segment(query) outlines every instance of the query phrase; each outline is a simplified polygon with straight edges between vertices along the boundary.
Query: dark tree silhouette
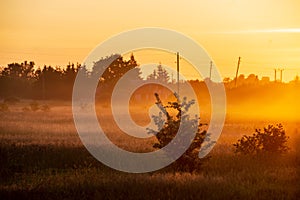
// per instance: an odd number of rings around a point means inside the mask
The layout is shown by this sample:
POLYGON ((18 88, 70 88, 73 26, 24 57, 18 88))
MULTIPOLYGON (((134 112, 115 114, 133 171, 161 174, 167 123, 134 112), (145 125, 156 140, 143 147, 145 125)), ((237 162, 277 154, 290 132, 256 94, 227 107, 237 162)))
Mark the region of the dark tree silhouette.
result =
POLYGON ((37 98, 50 99, 71 99, 73 86, 77 73, 78 69, 80 68, 80 64, 75 65, 69 63, 66 68, 67 69, 62 70, 60 67, 54 68, 50 66, 44 66, 43 70, 38 69, 35 73, 36 80, 34 84, 35 93, 35 97, 37 98))
POLYGON ((163 68, 161 64, 157 66, 157 69, 154 69, 152 74, 148 75, 147 80, 156 80, 163 83, 168 83, 170 79, 168 72, 163 68))
POLYGON ((31 93, 31 85, 33 80, 34 70, 34 62, 32 62, 28 63, 26 60, 25 62, 20 64, 18 63, 12 63, 10 64, 1 71, 0 82, 0 96, 6 97, 10 96, 29 97, 31 93))
POLYGON ((95 76, 98 77, 100 72, 103 72, 102 76, 100 77, 98 86, 98 90, 101 91, 101 96, 99 96, 98 100, 101 101, 106 101, 110 99, 113 89, 121 77, 125 75, 128 71, 132 70, 131 76, 129 81, 138 81, 142 80, 140 76, 141 74, 140 68, 139 68, 137 63, 133 55, 132 54, 130 58, 128 61, 124 60, 122 56, 117 54, 116 54, 109 57, 107 57, 96 62, 95 63, 93 67, 92 74, 91 76, 95 76), (108 63, 110 65, 107 67, 108 63))
POLYGON ((119 55, 114 55, 101 60, 100 60, 94 64, 93 71, 89 73, 85 66, 82 67, 80 64, 74 65, 73 63, 69 63, 65 68, 48 66, 45 65, 42 69, 40 68, 34 69, 34 62, 14 63, 8 64, 8 67, 1 68, 0 73, 0 98, 15 97, 22 98, 45 99, 60 99, 67 100, 71 99, 74 82, 79 69, 85 70, 85 73, 89 76, 97 75, 101 69, 104 69, 103 62, 113 58, 113 61, 105 71, 100 79, 100 86, 106 88, 107 91, 110 91, 121 77, 130 70, 133 70, 131 80, 141 80, 141 73, 133 54, 128 61, 123 60, 123 57, 119 55))
POLYGON ((92 74, 97 74, 101 71, 104 70, 104 72, 101 77, 99 82, 103 85, 110 86, 114 86, 119 79, 126 73, 130 70, 134 70, 134 74, 136 74, 131 78, 139 80, 141 79, 140 75, 141 73, 137 63, 132 53, 130 60, 126 61, 125 61, 121 55, 116 54, 106 58, 98 61, 94 63, 92 74), (104 60, 108 60, 109 59, 113 59, 112 63, 108 67, 104 65, 103 64, 104 60), (106 68, 105 70, 103 69, 106 68))

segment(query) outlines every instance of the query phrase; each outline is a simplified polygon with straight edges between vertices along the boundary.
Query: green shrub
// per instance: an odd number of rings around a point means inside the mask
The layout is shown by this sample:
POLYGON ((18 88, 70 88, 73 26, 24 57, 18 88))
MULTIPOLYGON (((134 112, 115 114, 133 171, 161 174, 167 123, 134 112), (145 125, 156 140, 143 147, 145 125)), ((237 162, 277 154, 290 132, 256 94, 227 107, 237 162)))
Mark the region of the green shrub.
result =
POLYGON ((277 126, 269 125, 268 127, 264 128, 263 133, 260 129, 256 129, 254 134, 252 136, 248 136, 244 135, 236 144, 234 144, 236 153, 249 154, 257 154, 265 152, 272 153, 283 153, 289 150, 287 143, 288 138, 286 135, 282 125, 280 124, 275 125, 277 126))
MULTIPOLYGON (((163 105, 162 101, 160 100, 159 95, 155 92, 156 100, 156 104, 161 111, 158 116, 152 116, 153 119, 159 131, 158 132, 151 129, 147 129, 149 134, 154 134, 158 142, 153 145, 154 148, 160 149, 167 145, 175 137, 181 123, 184 124, 184 131, 187 132, 194 130, 192 127, 196 127, 197 131, 195 136, 190 146, 181 157, 174 162, 171 166, 177 170, 184 171, 195 171, 202 163, 203 159, 200 159, 198 156, 201 146, 204 141, 209 141, 209 135, 204 128, 205 124, 198 123, 198 119, 196 116, 193 120, 187 113, 189 109, 195 102, 194 100, 188 101, 184 96, 182 103, 176 93, 173 95, 178 99, 174 102, 170 102, 169 101, 167 105, 163 105), (175 111, 175 114, 171 115, 171 111, 175 111)), ((179 146, 178 148, 183 148, 179 146)))

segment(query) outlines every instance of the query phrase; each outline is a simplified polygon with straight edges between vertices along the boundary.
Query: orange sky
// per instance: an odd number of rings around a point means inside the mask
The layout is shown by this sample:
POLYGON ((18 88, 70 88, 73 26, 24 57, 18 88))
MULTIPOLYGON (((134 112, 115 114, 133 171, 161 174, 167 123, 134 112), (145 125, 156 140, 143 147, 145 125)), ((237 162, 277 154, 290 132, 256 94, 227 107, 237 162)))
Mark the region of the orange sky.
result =
MULTIPOLYGON (((223 76, 234 76, 238 56, 242 57, 240 73, 254 73, 260 76, 274 76, 274 68, 285 68, 283 77, 285 81, 290 80, 296 75, 300 73, 300 4, 299 0, 289 0, 281 1, 267 0, 263 1, 259 0, 246 1, 238 0, 195 0, 191 1, 157 0, 134 0, 120 1, 112 0, 108 1, 92 0, 88 1, 78 0, 2 0, 0 7, 0 65, 4 66, 12 62, 21 62, 25 60, 33 60, 40 66, 47 64, 64 66, 69 62, 82 62, 89 52, 100 43, 111 36, 124 31, 141 27, 161 27, 176 30, 191 37, 204 47, 212 57, 223 76)), ((139 62, 143 64, 143 58, 136 57, 139 62)))

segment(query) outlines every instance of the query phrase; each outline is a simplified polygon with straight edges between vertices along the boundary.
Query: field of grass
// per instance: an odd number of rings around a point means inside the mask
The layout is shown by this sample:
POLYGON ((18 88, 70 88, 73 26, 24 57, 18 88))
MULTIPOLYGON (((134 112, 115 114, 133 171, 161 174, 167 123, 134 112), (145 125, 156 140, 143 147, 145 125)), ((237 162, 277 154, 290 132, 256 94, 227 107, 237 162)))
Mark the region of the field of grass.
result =
MULTIPOLYGON (((269 121, 265 119, 242 119, 229 116, 226 121, 222 135, 217 144, 209 155, 210 159, 204 163, 198 171, 193 173, 180 172, 164 169, 152 173, 132 174, 116 171, 102 164, 92 157, 82 144, 78 136, 74 124, 70 104, 66 102, 47 102, 52 110, 48 112, 39 111, 33 112, 21 110, 30 101, 24 101, 10 106, 10 112, 0 112, 0 199, 300 199, 300 157, 299 150, 300 142, 299 121, 295 120, 285 121, 269 121), (262 128, 270 123, 282 122, 289 137, 289 145, 291 149, 287 154, 280 156, 265 155, 257 157, 239 155, 233 154, 233 145, 243 134, 252 134, 255 128, 262 128)), ((139 149, 136 151, 149 151, 154 140, 144 141, 142 145, 135 141, 124 141, 112 127, 106 128, 116 144, 127 149, 139 149)))

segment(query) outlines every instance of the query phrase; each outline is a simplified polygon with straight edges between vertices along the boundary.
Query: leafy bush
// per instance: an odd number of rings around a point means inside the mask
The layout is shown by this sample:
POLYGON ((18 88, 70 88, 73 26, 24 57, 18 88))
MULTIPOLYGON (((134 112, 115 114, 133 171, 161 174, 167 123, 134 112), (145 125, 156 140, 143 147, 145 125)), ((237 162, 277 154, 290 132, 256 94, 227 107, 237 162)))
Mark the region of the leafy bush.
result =
POLYGON ((195 102, 194 100, 188 101, 186 97, 184 97, 182 103, 179 98, 179 97, 175 92, 174 95, 176 98, 176 102, 170 102, 169 101, 167 105, 163 105, 162 101, 160 100, 159 95, 155 92, 156 100, 156 104, 161 111, 158 116, 152 116, 153 119, 158 128, 158 132, 151 129, 147 129, 149 134, 154 134, 156 137, 158 142, 153 145, 154 148, 160 149, 167 145, 175 137, 181 123, 184 124, 184 131, 187 132, 194 130, 193 127, 197 129, 196 135, 193 140, 189 147, 181 157, 174 162, 171 166, 177 170, 184 171, 193 171, 197 169, 197 167, 201 165, 203 160, 198 157, 201 146, 204 141, 209 141, 209 135, 205 129, 204 126, 208 125, 199 123, 197 115, 193 120, 187 113, 190 108, 195 102), (171 115, 171 111, 175 111, 175 114, 171 115))
POLYGON ((244 135, 236 144, 234 144, 236 153, 249 154, 256 154, 264 152, 273 153, 283 153, 289 150, 287 143, 288 138, 286 135, 282 125, 280 124, 275 125, 277 126, 270 125, 264 129, 262 133, 261 129, 256 129, 254 134, 252 135, 254 136, 248 136, 244 135))

